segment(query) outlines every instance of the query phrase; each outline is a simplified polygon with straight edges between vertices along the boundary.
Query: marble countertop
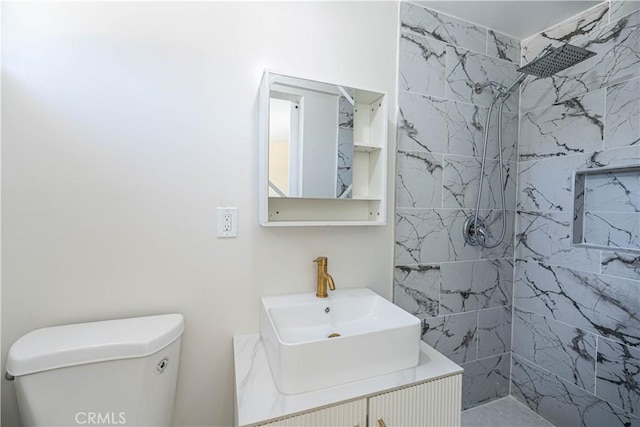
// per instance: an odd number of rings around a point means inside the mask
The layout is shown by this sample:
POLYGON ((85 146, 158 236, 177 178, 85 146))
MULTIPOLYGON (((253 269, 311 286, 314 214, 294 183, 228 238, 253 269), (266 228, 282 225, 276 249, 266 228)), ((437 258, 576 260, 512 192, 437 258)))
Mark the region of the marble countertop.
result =
POLYGON ((415 383, 439 378, 463 372, 462 368, 423 342, 421 342, 421 352, 418 366, 393 373, 365 379, 333 387, 298 394, 286 395, 278 390, 272 376, 266 354, 259 334, 234 336, 234 351, 236 395, 235 400, 235 421, 237 426, 248 426, 354 399, 361 398, 402 387, 415 383))

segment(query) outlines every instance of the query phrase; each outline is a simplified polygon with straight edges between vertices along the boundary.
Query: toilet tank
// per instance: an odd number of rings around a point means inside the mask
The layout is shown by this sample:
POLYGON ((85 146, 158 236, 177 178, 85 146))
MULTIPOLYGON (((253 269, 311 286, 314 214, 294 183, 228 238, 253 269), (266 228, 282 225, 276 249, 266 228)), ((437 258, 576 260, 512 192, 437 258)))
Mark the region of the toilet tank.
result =
POLYGON ((95 425, 142 426, 169 426, 172 419, 182 334, 184 327, 183 315, 178 314, 161 315, 68 325, 35 330, 17 340, 9 350, 6 368, 8 375, 14 377, 19 409, 24 426, 88 426, 95 425))

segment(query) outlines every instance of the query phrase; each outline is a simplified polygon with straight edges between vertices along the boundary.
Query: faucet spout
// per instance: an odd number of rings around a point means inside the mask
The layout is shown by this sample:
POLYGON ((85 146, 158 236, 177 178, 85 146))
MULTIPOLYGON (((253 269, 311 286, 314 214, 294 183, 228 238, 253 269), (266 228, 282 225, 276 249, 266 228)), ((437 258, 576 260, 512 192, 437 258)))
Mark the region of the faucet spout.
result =
POLYGON ((332 277, 329 273, 325 272, 323 272, 322 276, 326 281, 330 290, 335 290, 335 285, 334 281, 332 277))
POLYGON ((316 296, 320 298, 328 298, 327 284, 330 290, 335 290, 335 285, 334 281, 332 277, 327 271, 327 264, 328 262, 327 257, 321 256, 314 260, 318 265, 317 276, 317 287, 316 296))

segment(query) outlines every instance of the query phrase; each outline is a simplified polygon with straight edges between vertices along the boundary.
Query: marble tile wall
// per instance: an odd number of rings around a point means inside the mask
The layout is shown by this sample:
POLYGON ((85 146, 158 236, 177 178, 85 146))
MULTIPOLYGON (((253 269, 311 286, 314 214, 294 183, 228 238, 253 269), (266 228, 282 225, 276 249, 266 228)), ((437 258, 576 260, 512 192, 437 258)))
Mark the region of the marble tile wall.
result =
MULTIPOLYGON (((499 186, 506 189, 507 219, 507 237, 498 248, 489 250, 467 245, 462 238, 462 225, 475 208, 486 115, 493 94, 489 88, 479 95, 472 90, 473 83, 493 80, 509 84, 517 78, 516 69, 520 59, 520 41, 505 34, 439 13, 416 4, 402 2, 399 65, 399 125, 398 129, 394 303, 422 319, 422 339, 465 368, 463 380, 463 407, 468 408, 509 394, 511 356, 512 295, 514 260, 514 220, 515 216, 518 124, 518 96, 512 97, 507 104, 504 118, 503 149, 504 164, 500 165, 497 144, 489 146, 481 213, 495 233, 499 233, 501 222, 499 186), (500 166, 504 173, 504 182, 500 182, 500 166)), ((494 141, 498 128, 493 124, 489 130, 494 141)), ((611 261, 611 269, 618 269, 622 263, 611 261)))
POLYGON ((640 252, 621 249, 638 247, 640 178, 635 174, 589 175, 585 184, 584 240, 613 247, 610 251, 571 246, 571 229, 573 206, 573 170, 640 163, 640 1, 620 1, 606 2, 522 42, 522 64, 526 63, 548 44, 571 43, 595 51, 597 55, 550 78, 525 80, 520 93, 520 136, 516 198, 517 202, 515 263, 514 267, 511 393, 554 424, 564 426, 640 426, 640 252))

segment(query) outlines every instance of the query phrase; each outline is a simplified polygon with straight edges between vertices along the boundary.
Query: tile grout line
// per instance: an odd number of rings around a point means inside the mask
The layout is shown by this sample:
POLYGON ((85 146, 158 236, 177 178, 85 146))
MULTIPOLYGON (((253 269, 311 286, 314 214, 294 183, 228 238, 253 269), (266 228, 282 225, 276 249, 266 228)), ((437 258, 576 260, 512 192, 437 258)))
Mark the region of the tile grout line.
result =
MULTIPOLYGON (((517 139, 515 156, 516 162, 516 187, 515 202, 516 214, 514 215, 513 232, 513 254, 514 260, 513 264, 511 290, 511 332, 509 376, 509 394, 511 397, 513 390, 513 351, 515 339, 514 335, 515 315, 515 290, 517 271, 517 239, 519 224, 519 217, 517 210, 519 204, 520 170, 521 163, 520 160, 521 126, 522 112, 523 88, 521 84, 517 89, 518 95, 517 134, 517 139)), ((523 50, 523 43, 521 39, 520 43, 520 63, 522 66, 523 50)))
POLYGON ((622 411, 623 413, 628 414, 632 417, 637 418, 635 415, 621 407, 612 403, 605 399, 575 384, 539 365, 520 355, 516 354, 517 357, 523 360, 532 365, 536 368, 542 371, 546 374, 551 375, 557 379, 578 388, 593 397, 600 401, 605 402, 609 405, 622 411))
POLYGON ((594 389, 593 393, 597 396, 597 382, 598 364, 599 356, 598 358, 599 350, 599 343, 600 339, 599 336, 596 336, 596 359, 594 365, 595 368, 594 373, 594 389))
POLYGON ((476 356, 475 361, 477 362, 478 361, 480 342, 480 321, 479 317, 480 310, 476 310, 476 331, 477 335, 476 342, 476 356))

